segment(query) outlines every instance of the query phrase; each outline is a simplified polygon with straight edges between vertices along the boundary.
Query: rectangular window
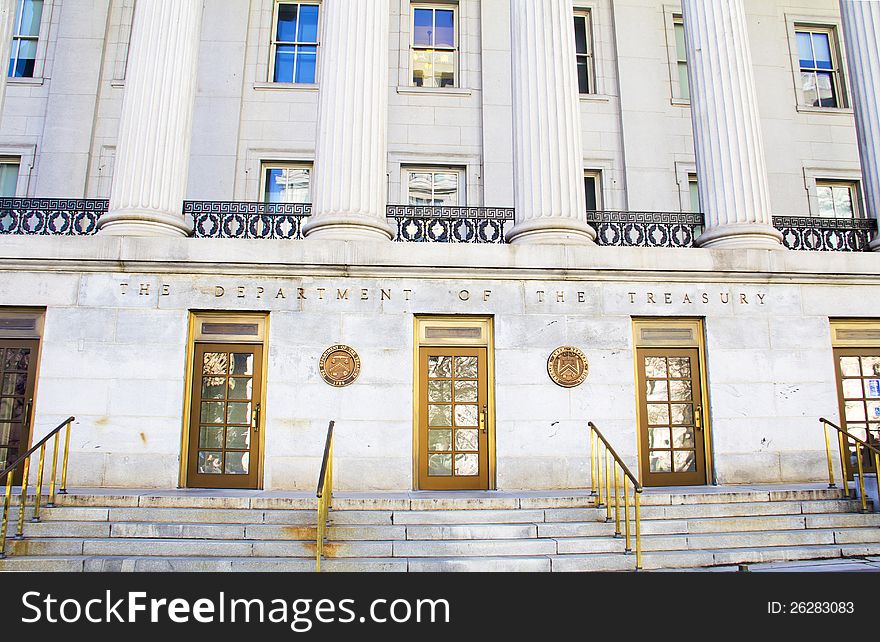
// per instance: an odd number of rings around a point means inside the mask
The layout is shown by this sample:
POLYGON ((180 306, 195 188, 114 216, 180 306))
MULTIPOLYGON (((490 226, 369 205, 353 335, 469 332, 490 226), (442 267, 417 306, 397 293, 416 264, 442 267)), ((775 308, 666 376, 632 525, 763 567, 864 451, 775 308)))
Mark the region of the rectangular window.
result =
POLYGON ((691 173, 688 177, 688 184, 690 200, 690 212, 701 212, 701 207, 697 176, 691 173))
POLYGON ((406 172, 408 203, 415 206, 458 206, 463 202, 461 185, 464 171, 451 169, 410 169, 406 172))
POLYGON ((457 42, 456 13, 455 7, 431 6, 413 6, 413 13, 411 54, 412 76, 413 86, 435 88, 456 87, 457 42))
POLYGON ((16 159, 0 159, 0 197, 7 198, 14 198, 17 194, 17 186, 20 168, 20 160, 16 159))
POLYGON ((858 217, 858 197, 857 184, 853 182, 839 181, 817 181, 818 216, 826 218, 853 218, 858 217))
POLYGON ((311 167, 303 164, 285 163, 264 163, 262 167, 263 179, 263 198, 265 203, 310 203, 310 181, 311 167))
POLYGON ((675 98, 683 100, 690 100, 689 83, 687 61, 687 55, 683 17, 677 15, 673 17, 673 22, 676 50, 676 70, 678 82, 678 86, 675 98))
POLYGON ((579 93, 584 94, 596 93, 595 82, 591 15, 589 11, 580 11, 575 14, 574 20, 579 93))
POLYGON ((802 104, 814 107, 835 108, 844 107, 839 58, 834 27, 812 27, 796 26, 796 35, 801 81, 802 104))
POLYGON ((8 72, 9 77, 33 77, 36 63, 37 50, 43 7, 43 0, 19 0, 14 25, 11 57, 8 72))
POLYGON ((271 67, 270 76, 275 83, 292 83, 313 84, 316 80, 316 67, 319 42, 318 33, 319 5, 314 3, 276 2, 275 17, 271 49, 271 67))
POLYGON ((584 176, 586 203, 587 211, 602 211, 601 186, 601 172, 597 171, 587 171, 584 176))

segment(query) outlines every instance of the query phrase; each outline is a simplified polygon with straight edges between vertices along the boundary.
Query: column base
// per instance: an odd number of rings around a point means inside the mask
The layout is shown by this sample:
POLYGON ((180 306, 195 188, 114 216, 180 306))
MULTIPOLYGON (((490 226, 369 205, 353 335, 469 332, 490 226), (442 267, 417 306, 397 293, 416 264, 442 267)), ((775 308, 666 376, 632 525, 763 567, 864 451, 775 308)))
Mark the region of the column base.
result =
POLYGON ((98 223, 98 235, 113 236, 170 237, 190 237, 193 231, 182 215, 169 213, 138 210, 114 210, 101 217, 98 223))
POLYGON ((393 230, 386 220, 371 216, 344 214, 326 214, 317 216, 313 214, 309 222, 304 225, 303 230, 304 236, 309 239, 350 241, 354 240, 373 241, 391 241, 394 237, 393 230))
POLYGON ((594 245, 597 235, 595 230, 588 224, 577 219, 568 219, 548 217, 528 220, 518 224, 507 233, 507 242, 514 245, 540 244, 553 245, 594 245))
POLYGON ((720 249, 745 249, 784 250, 782 233, 769 225, 749 223, 750 224, 732 224, 709 229, 696 239, 696 245, 703 248, 720 249))

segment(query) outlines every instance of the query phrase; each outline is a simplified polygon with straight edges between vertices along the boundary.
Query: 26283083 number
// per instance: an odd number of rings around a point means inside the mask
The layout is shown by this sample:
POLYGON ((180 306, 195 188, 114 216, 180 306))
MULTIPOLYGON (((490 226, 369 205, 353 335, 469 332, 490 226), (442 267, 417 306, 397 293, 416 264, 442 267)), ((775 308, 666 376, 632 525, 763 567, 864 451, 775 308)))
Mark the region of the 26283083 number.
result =
POLYGON ((801 614, 805 615, 814 614, 853 614, 856 610, 853 602, 817 602, 791 602, 787 603, 773 602, 768 602, 768 613, 773 615, 794 614, 801 614))

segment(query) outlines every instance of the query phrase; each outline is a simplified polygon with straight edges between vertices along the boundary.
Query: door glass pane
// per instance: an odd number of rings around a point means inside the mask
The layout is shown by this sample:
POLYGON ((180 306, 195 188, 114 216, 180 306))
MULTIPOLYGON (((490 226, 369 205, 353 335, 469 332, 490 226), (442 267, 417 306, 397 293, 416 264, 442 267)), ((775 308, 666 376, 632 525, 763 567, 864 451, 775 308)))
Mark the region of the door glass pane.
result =
POLYGON ((840 365, 843 376, 860 376, 861 372, 860 365, 860 361, 858 357, 840 357, 840 365))
POLYGON ((231 426, 227 429, 226 442, 226 448, 231 449, 249 449, 250 445, 250 426, 231 426))
POLYGON ((227 452, 224 473, 231 475, 247 475, 249 472, 249 453, 227 452))
POLYGON ((845 403, 845 417, 847 422, 862 421, 862 422, 866 420, 865 413, 865 404, 861 401, 849 401, 845 403))
POLYGON ((229 424, 246 424, 250 425, 251 419, 251 403, 228 403, 228 418, 227 420, 229 424))
POLYGON ((681 473, 696 472, 696 461, 694 451, 678 451, 674 453, 674 472, 681 473))
POLYGON ((202 399, 224 399, 226 392, 226 377, 204 377, 202 385, 202 399))
POLYGON ((249 353, 235 353, 231 355, 232 359, 232 365, 231 374, 236 375, 253 375, 253 369, 254 355, 249 353))
POLYGON ((455 401, 459 403, 466 402, 474 403, 478 401, 477 381, 455 381, 455 401))
POLYGON ((662 473, 671 472, 672 466, 671 452, 667 451, 655 451, 650 453, 650 472, 655 473, 662 473))
POLYGON ((26 348, 11 348, 6 351, 5 365, 4 369, 8 371, 9 370, 25 372, 28 370, 30 361, 30 349, 26 348))
POLYGON ((13 407, 14 398, 0 398, 0 421, 9 421, 12 419, 13 407))
POLYGON ((665 404, 648 404, 648 423, 651 425, 666 425, 670 424, 669 406, 665 404))
POLYGON ((479 456, 476 454, 455 454, 455 476, 477 476, 479 473, 479 456))
POLYGON ((457 405, 455 408, 455 426, 477 426, 478 406, 474 405, 457 405))
POLYGON ((880 401, 867 401, 866 404, 866 409, 867 419, 870 421, 880 421, 880 401))
POLYGON ((223 427, 213 426, 202 426, 200 429, 200 435, 199 444, 200 448, 223 448, 223 427))
POLYGON ((448 403, 452 402, 452 381, 432 381, 428 383, 428 400, 431 402, 435 402, 448 403))
POLYGON ((253 380, 250 378, 230 378, 228 388, 228 398, 234 400, 248 400, 252 399, 252 394, 253 380))
POLYGON ((221 402, 203 402, 202 405, 200 419, 203 424, 224 424, 226 420, 225 415, 225 404, 221 402))
POLYGON ((473 379, 477 379, 478 357, 456 357, 455 364, 455 375, 457 379, 466 378, 473 379))
POLYGON ((446 405, 429 405, 428 413, 429 415, 429 426, 447 427, 452 425, 452 406, 446 405))
POLYGON ((692 429, 688 428, 676 428, 678 427, 672 429, 673 441, 673 446, 676 448, 694 448, 695 444, 694 433, 692 429))
POLYGON ((650 378, 665 378, 667 375, 666 359, 662 357, 647 357, 645 360, 645 366, 646 376, 650 378))
POLYGON ((869 356, 861 358, 863 376, 870 377, 880 377, 880 356, 869 356))
POLYGON ((428 449, 430 452, 445 451, 452 451, 452 429, 436 430, 433 429, 428 431, 428 449))
POLYGON ((863 397, 862 379, 844 379, 842 383, 843 387, 844 399, 857 399, 863 397))
POLYGON ((693 425, 693 407, 689 404, 671 404, 671 423, 675 425, 693 425))
POLYGON ((479 435, 479 431, 469 429, 465 430, 456 430, 456 445, 455 447, 457 451, 478 451, 479 435))
POLYGON ((2 385, 0 392, 5 395, 17 395, 21 396, 25 395, 27 387, 27 375, 23 373, 19 374, 12 373, 3 376, 2 385))
POLYGON ((690 358, 684 357, 668 358, 669 376, 671 378, 682 378, 687 379, 691 378, 691 369, 690 358))
POLYGON ((433 454, 428 456, 428 472, 429 476, 452 476, 452 454, 433 454))
POLYGON ((664 380, 646 380, 646 393, 648 401, 668 401, 668 382, 664 380))
POLYGON ((670 399, 673 401, 691 401, 693 398, 691 381, 670 381, 670 399))
POLYGON ((452 358, 445 356, 430 356, 428 364, 428 376, 431 378, 449 378, 451 374, 452 358))
POLYGON ((210 375, 223 375, 227 374, 228 368, 228 354, 224 352, 225 353, 205 353, 203 360, 203 374, 210 375))
POLYGON ((200 474, 221 474, 222 470, 222 452, 212 451, 214 452, 199 452, 198 466, 200 474))
POLYGON ((649 449, 662 448, 670 448, 670 429, 667 427, 663 427, 659 428, 648 428, 648 443, 649 449))

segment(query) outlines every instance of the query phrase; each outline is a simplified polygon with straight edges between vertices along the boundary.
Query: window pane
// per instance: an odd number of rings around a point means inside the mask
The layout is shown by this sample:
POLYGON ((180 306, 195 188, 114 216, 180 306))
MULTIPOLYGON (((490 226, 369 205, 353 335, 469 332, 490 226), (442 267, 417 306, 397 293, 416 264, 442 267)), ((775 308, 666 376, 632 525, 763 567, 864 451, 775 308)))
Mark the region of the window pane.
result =
POLYGON ((825 72, 821 72, 816 74, 818 84, 819 102, 820 106, 825 107, 837 107, 837 102, 831 73, 825 72))
POLYGON ((440 47, 455 47, 454 11, 450 10, 436 10, 435 15, 435 28, 434 45, 440 47))
POLYGON ((43 6, 43 0, 24 0, 24 6, 20 23, 16 32, 18 35, 31 36, 35 37, 39 36, 39 31, 43 6))
POLYGON ((832 62, 830 46, 830 39, 828 34, 822 33, 814 33, 812 36, 813 49, 817 68, 822 69, 832 69, 832 62))
POLYGON ((295 51, 296 47, 292 45, 281 45, 277 47, 275 61, 274 82, 293 82, 295 51))
POLYGON ((458 205, 458 173, 438 173, 434 175, 434 187, 433 204, 439 206, 453 206, 458 205))
POLYGON ((300 6, 298 42, 317 42, 318 26, 318 18, 319 8, 315 5, 302 5, 300 6))
POLYGON ((687 63, 678 63, 679 81, 679 98, 689 100, 690 96, 689 89, 689 80, 687 63))
POLYGON ((796 35, 798 47, 800 63, 801 68, 813 68, 814 60, 811 35, 805 32, 798 32, 796 35))
POLYGON ((282 42, 292 42, 296 41, 297 25, 297 5, 289 3, 281 3, 278 9, 278 20, 276 40, 282 42))
POLYGON ((577 62, 578 80, 579 94, 590 94, 589 73, 589 60, 584 57, 578 57, 577 62))
POLYGON ((428 173, 411 173, 409 180, 409 205, 428 205, 432 204, 432 189, 433 185, 432 174, 428 173))
POLYGON ((833 192, 831 186, 818 186, 817 191, 819 211, 819 216, 822 217, 834 218, 835 216, 833 192))
POLYGON ((575 29, 576 51, 577 54, 588 54, 588 45, 586 21, 586 16, 575 16, 574 19, 575 29))
POLYGON ((585 184, 585 190, 587 211, 595 211, 598 209, 597 200, 597 191, 596 178, 592 176, 586 176, 584 180, 585 184))
POLYGON ((849 218, 853 217, 852 190, 848 187, 834 187, 832 191, 834 202, 834 207, 835 215, 839 218, 849 218))
POLYGON ((805 104, 813 106, 819 106, 818 94, 816 84, 816 74, 813 72, 802 72, 802 88, 804 95, 805 104))
POLYGON ((683 24, 675 24, 674 28, 676 45, 677 57, 679 61, 686 61, 687 58, 686 53, 686 46, 685 33, 683 24))
POLYGON ((429 9, 414 9, 414 16, 413 44, 417 46, 424 46, 428 47, 433 46, 433 10, 429 9))
POLYGON ((413 82, 414 86, 423 87, 434 87, 433 75, 432 54, 430 51, 413 51, 413 82))
POLYGON ((698 182, 695 180, 689 180, 690 203, 691 211, 694 212, 699 212, 701 208, 699 193, 698 182))
POLYGON ((19 164, 7 163, 2 163, 0 166, 0 197, 6 197, 8 198, 15 197, 16 193, 17 183, 19 171, 19 164))
POLYGON ((13 56, 17 51, 17 59, 11 66, 9 75, 16 77, 33 77, 34 73, 37 44, 36 40, 17 40, 13 48, 14 51, 13 56))
POLYGON ((315 82, 316 70, 317 46, 300 46, 298 49, 294 82, 299 83, 308 83, 310 84, 315 82))
POLYGON ((434 52, 434 67, 435 85, 439 87, 451 87, 455 85, 454 58, 454 54, 450 52, 444 52, 434 52))

